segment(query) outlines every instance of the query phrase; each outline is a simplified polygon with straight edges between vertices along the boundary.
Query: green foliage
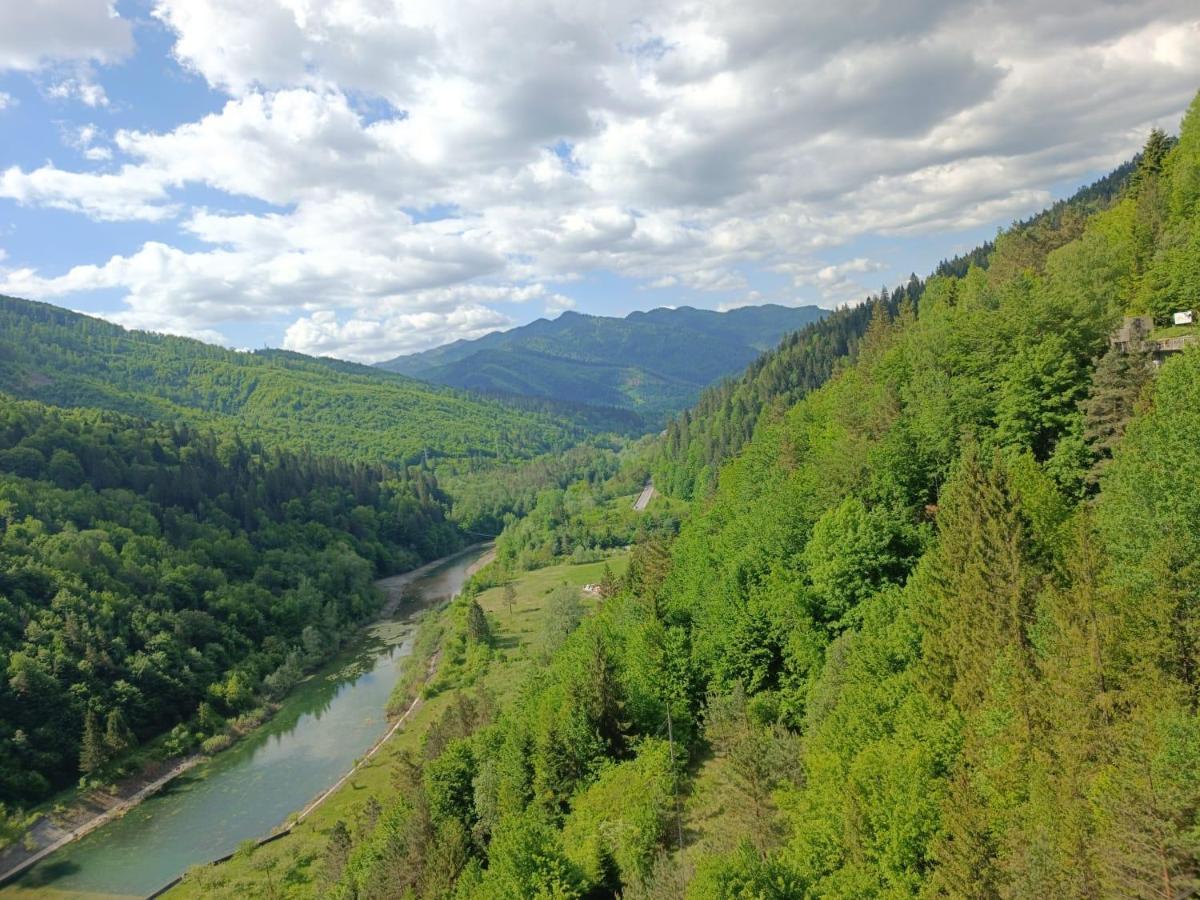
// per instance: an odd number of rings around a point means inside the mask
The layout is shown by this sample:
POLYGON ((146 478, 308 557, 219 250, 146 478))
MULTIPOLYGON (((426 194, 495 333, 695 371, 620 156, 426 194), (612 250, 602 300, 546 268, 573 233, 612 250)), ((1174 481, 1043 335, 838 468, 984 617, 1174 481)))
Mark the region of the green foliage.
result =
POLYGON ((198 714, 200 737, 213 737, 223 729, 222 715, 245 711, 265 695, 278 697, 337 646, 348 630, 378 607, 371 579, 455 549, 460 539, 435 502, 430 476, 276 450, 182 425, 163 425, 95 411, 63 411, 27 402, 0 400, 0 652, 6 671, 0 690, 0 797, 6 802, 31 802, 74 780, 78 772, 96 776, 138 745, 180 724, 164 751, 184 752, 196 741, 183 722, 198 714))
POLYGON ((900 580, 910 568, 914 554, 912 529, 881 508, 868 510, 858 498, 851 497, 819 518, 803 551, 803 559, 817 604, 817 613, 823 622, 837 623, 885 584, 900 580))
POLYGON ((489 849, 489 866, 477 886, 460 896, 482 900, 507 900, 516 896, 533 900, 573 900, 584 896, 582 873, 566 857, 559 832, 535 810, 503 820, 489 849))
POLYGON ((687 900, 794 900, 808 895, 803 880, 783 862, 775 859, 765 860, 747 847, 728 855, 706 857, 701 863, 687 891, 687 900))
MULTIPOLYGON (((1107 351, 1112 327, 1190 264, 1171 250, 1196 227, 1200 134, 1193 105, 1178 144, 1153 134, 1131 180, 1126 169, 898 292, 799 335, 668 427, 654 471, 663 489, 704 499, 675 527, 641 535, 626 576, 587 617, 573 588, 546 597, 540 657, 513 702, 495 717, 461 695, 425 739, 421 759, 400 768, 395 798, 360 828, 336 889, 343 896, 572 897, 679 897, 685 879, 687 898, 902 897, 1185 897, 1200 887, 1200 481, 1200 351, 1192 348, 1155 369, 1107 351), (675 780, 697 762, 721 776, 722 847, 692 846, 668 859, 675 780)), ((537 495, 527 523, 511 524, 499 547, 512 569, 521 557, 571 553, 611 521, 590 511, 608 501, 601 477, 537 495)), ((444 615, 447 686, 465 683, 491 659, 470 590, 444 615)), ((94 570, 112 557, 103 541, 74 537, 43 552, 65 571, 94 570)), ((10 658, 13 691, 52 696, 54 674, 23 649, 10 658)), ((209 695, 234 709, 266 666, 226 667, 209 695)), ((54 448, 39 444, 5 458, 10 466, 42 473, 54 448)), ((30 711, 30 719, 55 715, 50 704, 30 711)), ((32 526, 17 537, 35 543, 42 533, 32 526)), ((61 458, 55 477, 76 477, 61 458)))
POLYGON ((570 635, 582 622, 584 611, 579 589, 571 585, 563 584, 555 588, 547 597, 541 630, 537 643, 541 653, 548 659, 562 646, 570 635))
POLYGON ((563 839, 567 857, 576 864, 590 883, 616 889, 621 884, 635 883, 648 873, 661 839, 665 833, 673 799, 674 775, 667 742, 649 739, 641 744, 634 759, 613 764, 601 770, 597 778, 575 798, 563 826, 563 839))
MULTIPOLYGON (((62 406, 102 408, 165 422, 180 421, 254 436, 265 444, 397 467, 444 460, 485 463, 533 458, 542 453, 564 451, 594 431, 609 428, 608 421, 573 421, 558 408, 547 413, 526 402, 487 400, 365 366, 280 351, 237 352, 178 337, 135 331, 44 304, 0 296, 0 390, 16 397, 62 406)), ((70 464, 61 477, 71 479, 70 464)))

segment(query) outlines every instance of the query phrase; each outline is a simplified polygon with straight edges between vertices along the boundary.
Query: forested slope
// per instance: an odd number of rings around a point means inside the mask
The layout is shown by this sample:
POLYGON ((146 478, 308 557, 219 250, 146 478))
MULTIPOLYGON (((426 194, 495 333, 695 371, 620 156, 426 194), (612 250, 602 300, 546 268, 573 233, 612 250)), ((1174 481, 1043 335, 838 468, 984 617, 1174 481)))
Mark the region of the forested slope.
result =
MULTIPOLYGON (((872 316, 871 304, 881 304, 893 317, 904 303, 918 304, 926 283, 913 275, 908 282, 859 306, 843 308, 785 337, 779 346, 760 356, 742 373, 704 391, 694 406, 671 420, 652 468, 658 489, 681 498, 704 497, 714 488, 717 471, 750 439, 760 417, 775 418, 851 360, 872 316)), ((1015 223, 1007 232, 1008 251, 1002 265, 1018 268, 1035 262, 1078 230, 1088 215, 1104 210, 1121 194, 1140 160, 1140 156, 1029 219, 1015 223)), ((987 269, 996 245, 990 241, 969 252, 940 263, 935 275, 962 277, 972 265, 987 269)))
POLYGON ((1110 351, 1106 338, 1123 314, 1194 307, 1200 290, 1200 105, 1196 99, 1174 147, 1156 132, 1121 198, 1101 211, 1044 222, 1034 240, 1017 228, 998 237, 987 263, 930 278, 917 304, 904 299, 894 317, 878 304, 853 363, 773 420, 761 422, 739 456, 722 467, 712 499, 685 521, 677 541, 640 544, 624 584, 566 638, 515 704, 494 721, 429 747, 400 792, 328 858, 328 888, 335 896, 584 897, 790 898, 795 897, 1185 897, 1200 885, 1200 619, 1194 599, 1200 591, 1200 486, 1190 474, 1200 466, 1200 348, 1176 355, 1155 371, 1146 355, 1110 351), (708 844, 680 816, 676 790, 695 773, 695 763, 720 793, 720 845, 708 844))
POLYGON ((594 428, 611 425, 593 409, 581 425, 564 416, 565 407, 550 410, 480 398, 364 366, 281 351, 237 352, 183 338, 135 331, 44 304, 0 296, 0 392, 61 406, 102 408, 165 421, 188 420, 216 427, 247 430, 276 446, 308 449, 345 458, 402 465, 428 460, 473 458, 486 461, 520 459, 571 447, 594 428))
POLYGON ((459 532, 442 518, 442 499, 432 478, 416 469, 410 473, 279 450, 184 425, 170 426, 92 410, 68 411, 7 399, 0 406, 0 654, 5 677, 0 686, 0 805, 36 801, 57 787, 104 773, 108 762, 181 722, 165 751, 179 752, 224 731, 224 721, 286 692, 308 667, 328 657, 357 623, 378 608, 373 578, 411 567, 461 546, 459 532))

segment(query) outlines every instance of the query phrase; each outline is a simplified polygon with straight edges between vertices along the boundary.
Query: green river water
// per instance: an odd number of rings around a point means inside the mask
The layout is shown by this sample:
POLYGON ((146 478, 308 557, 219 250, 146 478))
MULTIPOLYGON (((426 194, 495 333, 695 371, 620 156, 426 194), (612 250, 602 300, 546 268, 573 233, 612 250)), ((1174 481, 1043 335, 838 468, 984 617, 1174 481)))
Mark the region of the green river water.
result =
MULTIPOLYGON (((288 695, 277 715, 233 747, 179 777, 130 812, 46 858, 17 881, 15 886, 27 891, 66 892, 98 897, 144 897, 194 865, 210 861, 233 851, 243 840, 265 836, 339 779, 387 730, 385 706, 400 673, 401 660, 411 651, 412 624, 402 607, 395 618, 373 625, 357 645, 288 695)), ((411 581, 428 601, 455 595, 486 548, 476 547, 431 565, 417 574, 386 579, 379 585, 387 591, 398 591, 411 581)))

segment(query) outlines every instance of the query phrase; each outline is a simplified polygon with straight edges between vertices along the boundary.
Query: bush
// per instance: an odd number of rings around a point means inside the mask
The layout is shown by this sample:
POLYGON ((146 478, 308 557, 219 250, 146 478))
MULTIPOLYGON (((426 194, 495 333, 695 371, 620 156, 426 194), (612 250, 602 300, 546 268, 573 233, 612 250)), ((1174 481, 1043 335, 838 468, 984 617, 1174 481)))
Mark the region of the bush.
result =
POLYGON ((211 736, 203 741, 201 745, 201 751, 207 755, 211 756, 229 747, 234 743, 234 739, 232 735, 223 733, 211 736))

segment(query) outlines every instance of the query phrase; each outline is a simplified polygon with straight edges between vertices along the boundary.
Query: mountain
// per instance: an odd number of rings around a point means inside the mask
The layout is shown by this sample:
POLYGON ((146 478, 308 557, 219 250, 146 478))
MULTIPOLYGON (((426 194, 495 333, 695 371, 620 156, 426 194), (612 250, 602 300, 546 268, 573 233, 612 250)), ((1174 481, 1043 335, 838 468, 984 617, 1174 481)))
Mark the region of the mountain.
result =
POLYGON ((635 430, 639 424, 629 413, 586 408, 577 417, 569 406, 550 399, 539 401, 484 398, 366 366, 275 350, 239 352, 184 338, 137 331, 42 303, 0 296, 0 393, 63 407, 93 407, 161 421, 184 421, 247 433, 277 447, 304 448, 349 459, 400 465, 445 459, 512 460, 565 450, 592 432, 612 429, 635 430))
POLYGON ((495 332, 473 341, 463 341, 378 364, 380 368, 431 382, 480 392, 553 398, 561 401, 635 410, 653 422, 694 402, 703 388, 743 369, 761 354, 777 345, 783 336, 821 318, 828 311, 812 306, 794 308, 765 304, 721 312, 684 307, 635 312, 623 318, 595 316, 568 311, 553 320, 542 319, 506 332, 495 332))

